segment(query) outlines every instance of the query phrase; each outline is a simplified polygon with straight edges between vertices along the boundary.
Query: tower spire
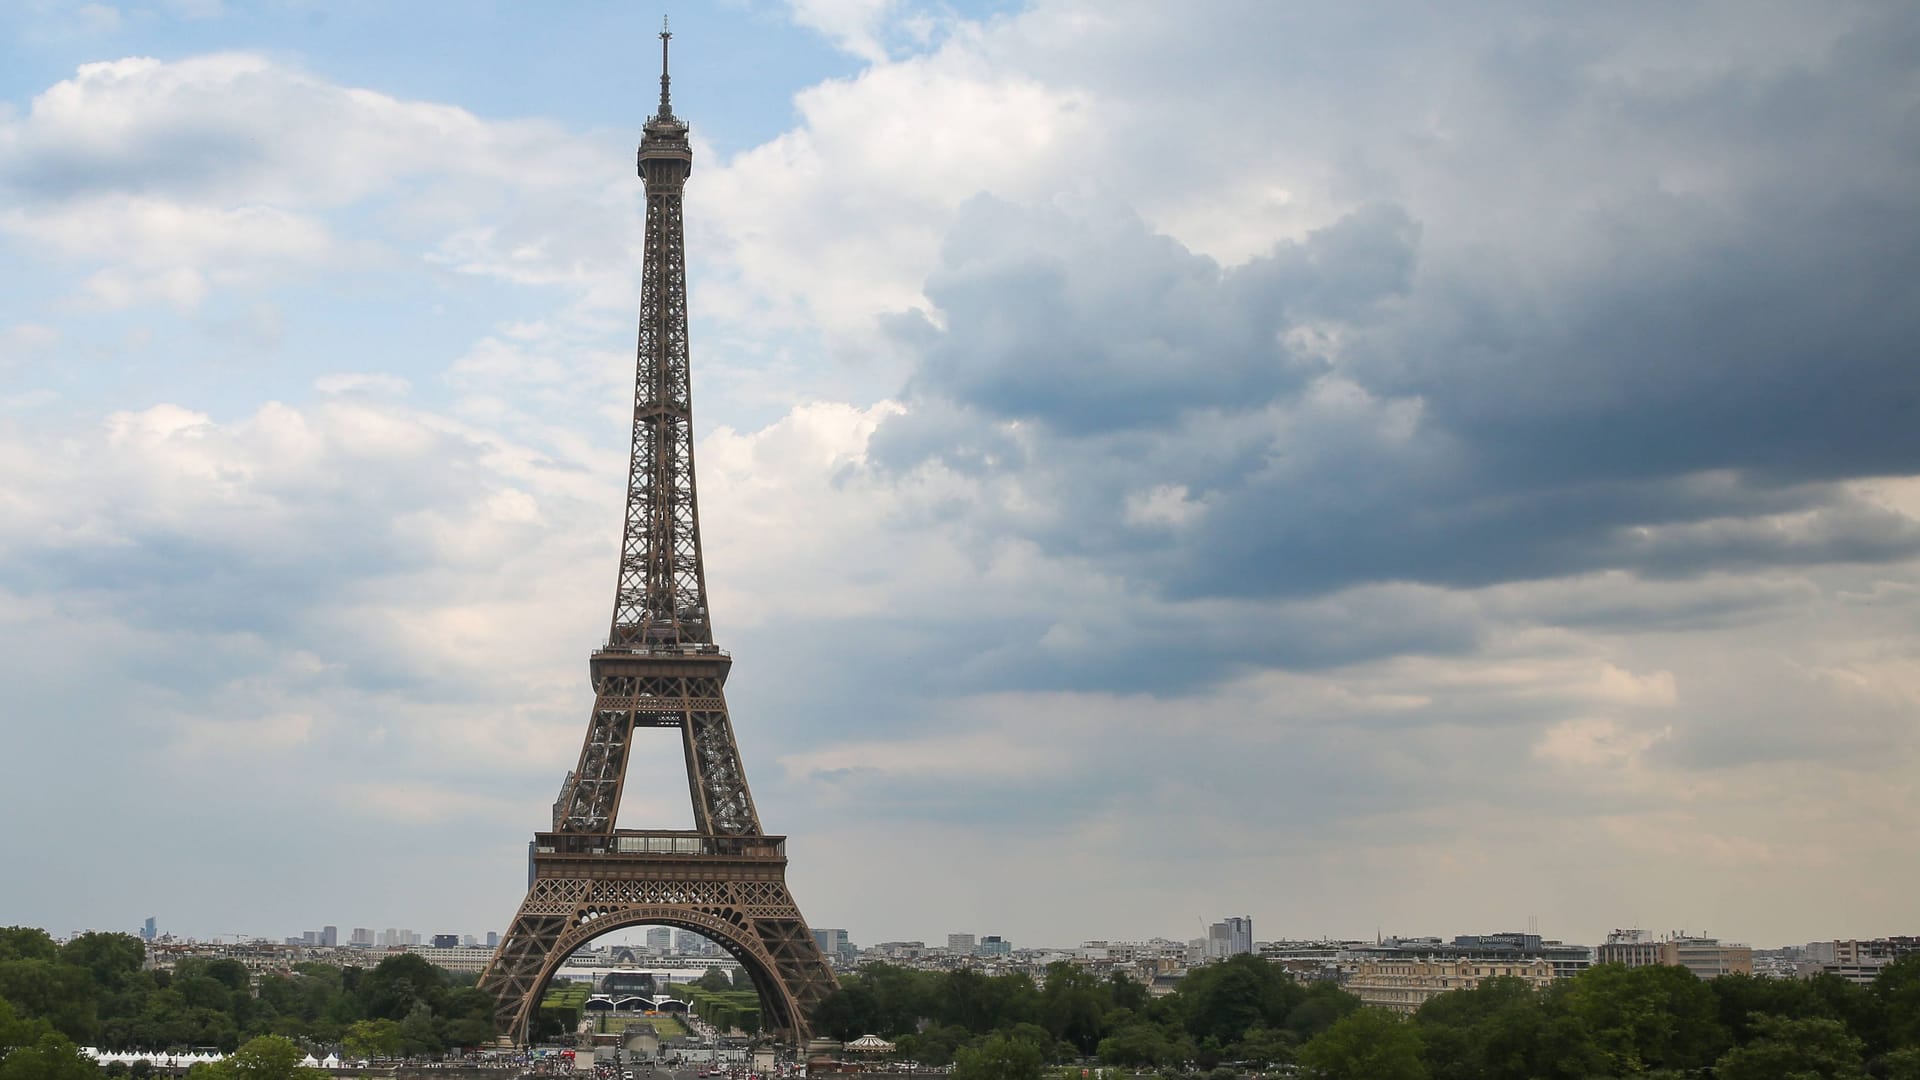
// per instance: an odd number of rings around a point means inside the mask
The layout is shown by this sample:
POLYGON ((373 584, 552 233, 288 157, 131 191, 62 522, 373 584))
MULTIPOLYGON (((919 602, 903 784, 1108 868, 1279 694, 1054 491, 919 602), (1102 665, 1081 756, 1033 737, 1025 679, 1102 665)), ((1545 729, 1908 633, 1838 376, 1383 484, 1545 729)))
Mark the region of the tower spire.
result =
POLYGON ((663 14, 662 29, 659 35, 662 46, 662 71, 660 81, 660 100, 657 116, 663 118, 672 118, 669 97, 668 47, 672 35, 668 27, 667 17, 663 14))

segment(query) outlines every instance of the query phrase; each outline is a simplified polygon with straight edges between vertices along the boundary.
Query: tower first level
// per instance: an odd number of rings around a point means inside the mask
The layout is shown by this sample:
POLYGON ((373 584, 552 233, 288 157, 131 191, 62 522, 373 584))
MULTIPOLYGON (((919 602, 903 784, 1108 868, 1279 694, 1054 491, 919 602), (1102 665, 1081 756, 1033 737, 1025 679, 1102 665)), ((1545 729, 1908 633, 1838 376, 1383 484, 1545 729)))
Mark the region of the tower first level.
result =
POLYGON ((480 985, 495 996, 497 1026, 517 1043, 525 1043, 541 996, 562 962, 577 949, 607 932, 640 925, 665 925, 693 931, 712 939, 745 968, 759 994, 764 1028, 783 1041, 802 1043, 810 1032, 808 1015, 836 985, 785 883, 784 837, 721 837, 690 832, 622 830, 607 834, 537 833, 532 884, 480 985))

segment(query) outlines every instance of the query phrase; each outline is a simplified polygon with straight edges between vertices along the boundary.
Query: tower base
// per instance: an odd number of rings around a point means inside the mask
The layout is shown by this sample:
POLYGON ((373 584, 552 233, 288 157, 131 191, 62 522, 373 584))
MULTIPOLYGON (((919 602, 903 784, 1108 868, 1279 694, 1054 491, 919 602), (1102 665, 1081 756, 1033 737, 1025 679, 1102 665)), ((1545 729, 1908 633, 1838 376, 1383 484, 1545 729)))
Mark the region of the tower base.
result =
POLYGON ((533 878, 528 893, 478 985, 496 1000, 496 1026, 517 1044, 525 1044, 542 995, 566 958, 596 937, 630 926, 659 925, 694 931, 714 941, 746 970, 760 998, 763 1030, 788 1043, 801 1046, 810 1035, 809 1015, 837 984, 785 883, 784 836, 710 836, 691 832, 621 831, 609 834, 541 833, 535 839, 533 878))

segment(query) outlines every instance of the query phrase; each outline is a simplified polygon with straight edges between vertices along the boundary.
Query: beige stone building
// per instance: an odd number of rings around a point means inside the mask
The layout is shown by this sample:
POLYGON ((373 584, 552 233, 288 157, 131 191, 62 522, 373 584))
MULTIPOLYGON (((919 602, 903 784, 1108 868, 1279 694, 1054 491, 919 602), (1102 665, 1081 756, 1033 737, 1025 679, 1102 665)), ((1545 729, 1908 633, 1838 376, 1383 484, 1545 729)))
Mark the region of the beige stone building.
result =
POLYGON ((1485 979, 1502 976, 1520 978, 1536 989, 1545 987, 1555 978, 1554 965, 1546 958, 1517 959, 1427 958, 1367 958, 1360 961, 1343 986, 1366 1005, 1409 1014, 1433 997, 1453 990, 1473 988, 1485 979))
POLYGON ((1676 934, 1656 940, 1642 931, 1616 931, 1597 950, 1597 963, 1618 963, 1630 968, 1654 965, 1683 967, 1699 978, 1710 979, 1729 974, 1753 974, 1753 952, 1748 945, 1725 943, 1709 937, 1694 937, 1676 934))
POLYGON ((1724 944, 1715 939, 1676 937, 1663 942, 1660 962, 1665 965, 1684 967, 1700 979, 1710 979, 1730 974, 1753 974, 1752 948, 1741 944, 1724 944))

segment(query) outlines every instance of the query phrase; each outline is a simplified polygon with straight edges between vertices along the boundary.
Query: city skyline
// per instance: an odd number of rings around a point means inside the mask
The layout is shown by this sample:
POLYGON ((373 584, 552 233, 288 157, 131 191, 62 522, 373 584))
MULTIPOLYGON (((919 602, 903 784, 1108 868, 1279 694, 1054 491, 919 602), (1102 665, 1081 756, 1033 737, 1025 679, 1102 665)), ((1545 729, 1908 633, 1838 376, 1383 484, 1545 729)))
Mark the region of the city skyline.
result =
MULTIPOLYGON (((1870 3, 1688 4, 1572 12, 1390 5, 1361 12, 1266 4, 754 2, 674 11, 674 98, 696 145, 686 205, 698 448, 714 638, 738 663, 726 690, 764 827, 789 838, 792 892, 812 923, 891 941, 954 932, 1071 943, 1248 917, 1266 933, 1330 938, 1529 927, 1590 944, 1617 926, 1693 927, 1754 945, 1908 933, 1920 744, 1920 363, 1920 187, 1909 42, 1920 16, 1870 3)), ((324 8, 283 1, 54 2, 0 12, 0 680, 8 820, 0 922, 117 927, 130 907, 200 936, 385 911, 383 922, 503 930, 592 697, 580 664, 607 626, 632 383, 641 201, 632 144, 655 98, 657 12, 583 4, 560 17, 507 4, 324 8)), ((639 739, 621 823, 688 827, 679 748, 639 739)))
MULTIPOLYGON (((813 926, 814 935, 830 934, 855 951, 891 945, 918 944, 932 950, 956 951, 956 941, 964 942, 964 952, 981 956, 1002 955, 1006 950, 1033 951, 1071 950, 1097 944, 1132 944, 1164 942, 1202 947, 1202 957, 1208 961, 1250 950, 1254 945, 1302 942, 1412 941, 1522 934, 1552 942, 1596 948, 1607 941, 1624 940, 1651 942, 1685 938, 1721 939, 1707 927, 1619 925, 1589 940, 1508 927, 1489 931, 1490 924, 1468 927, 1380 928, 1371 937, 1281 932, 1265 935, 1254 932, 1252 920, 1229 915, 1219 922, 1201 925, 1199 935, 1182 937, 1170 932, 1142 932, 1054 941, 1014 941, 998 933, 953 930, 904 937, 874 938, 847 927, 813 926), (1213 948, 1225 930, 1232 932, 1230 947, 1216 952, 1213 948), (980 948, 993 942, 993 950, 981 953, 980 948)), ((200 936, 155 925, 151 917, 131 931, 109 927, 43 928, 59 937, 95 932, 130 933, 145 940, 254 941, 300 943, 321 947, 364 948, 449 947, 434 939, 453 938, 458 946, 493 948, 499 937, 498 931, 445 930, 421 931, 406 927, 350 927, 335 923, 293 933, 226 932, 200 936), (335 931, 336 941, 323 940, 327 930, 335 931), (363 930, 371 940, 359 940, 363 930)), ((717 950, 717 943, 701 933, 659 924, 640 924, 611 931, 589 942, 592 949, 639 948, 680 953, 693 938, 706 944, 693 952, 717 950)), ((1736 942, 1758 948, 1788 948, 1848 938, 1817 934, 1805 941, 1736 942)), ((1900 937, 1892 931, 1870 937, 1900 937)))

